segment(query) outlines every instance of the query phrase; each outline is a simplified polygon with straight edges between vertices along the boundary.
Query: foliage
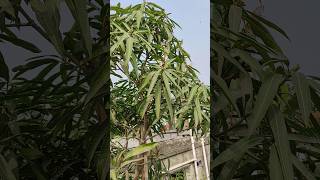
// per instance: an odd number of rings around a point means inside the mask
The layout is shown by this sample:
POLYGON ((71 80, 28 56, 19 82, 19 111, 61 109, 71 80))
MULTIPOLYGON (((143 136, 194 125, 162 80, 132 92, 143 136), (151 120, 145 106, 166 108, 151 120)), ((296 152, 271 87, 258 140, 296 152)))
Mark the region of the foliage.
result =
MULTIPOLYGON (((124 8, 119 4, 111 7, 111 46, 110 50, 111 56, 111 74, 117 78, 111 89, 112 101, 111 111, 113 124, 111 133, 113 138, 120 137, 124 137, 127 139, 138 139, 141 147, 143 147, 147 141, 153 141, 152 138, 155 134, 161 135, 163 127, 167 123, 174 128, 181 131, 186 121, 189 123, 191 128, 204 134, 208 132, 209 124, 209 91, 208 87, 200 82, 197 76, 197 72, 189 63, 189 56, 182 46, 182 42, 174 36, 173 31, 178 25, 170 18, 163 8, 151 2, 146 2, 124 8)), ((135 178, 140 177, 147 179, 149 169, 156 165, 149 161, 149 165, 147 160, 154 157, 148 151, 137 157, 139 161, 130 164, 122 169, 116 166, 112 169, 117 172, 117 177, 125 176, 126 170, 131 172, 135 169, 135 178), (137 165, 144 162, 145 166, 137 165)), ((119 153, 118 147, 114 147, 114 159, 123 159, 125 156, 121 153, 128 151, 128 144, 121 148, 125 149, 119 153)))
POLYGON ((109 4, 101 0, 90 1, 82 0, 78 1, 68 0, 62 4, 57 0, 49 0, 45 1, 35 0, 25 1, 18 0, 14 1, 1 1, 0 6, 1 31, 0 35, 1 43, 11 43, 37 54, 27 60, 26 64, 14 67, 12 77, 5 60, 1 55, 0 92, 0 176, 6 179, 107 179, 109 174, 109 142, 108 101, 109 67, 108 52, 109 4), (32 28, 39 35, 52 44, 56 51, 53 55, 40 54, 41 48, 18 37, 15 33, 15 28, 23 32, 26 28, 32 28), (60 6, 66 6, 74 18, 72 27, 66 32, 60 32, 60 6), (32 13, 36 14, 36 19, 32 18, 28 9, 32 9, 32 13), (31 72, 36 75, 32 77, 25 75, 31 72))
POLYGON ((278 32, 288 38, 284 31, 276 25, 259 15, 245 9, 245 4, 241 1, 222 1, 216 0, 211 2, 212 11, 211 32, 212 56, 212 83, 214 84, 212 93, 214 112, 211 124, 212 158, 211 163, 212 177, 220 180, 231 179, 319 179, 319 150, 320 146, 319 131, 320 120, 316 113, 319 109, 319 78, 307 76, 299 72, 297 66, 289 67, 289 61, 285 56, 271 34, 270 30, 278 32))

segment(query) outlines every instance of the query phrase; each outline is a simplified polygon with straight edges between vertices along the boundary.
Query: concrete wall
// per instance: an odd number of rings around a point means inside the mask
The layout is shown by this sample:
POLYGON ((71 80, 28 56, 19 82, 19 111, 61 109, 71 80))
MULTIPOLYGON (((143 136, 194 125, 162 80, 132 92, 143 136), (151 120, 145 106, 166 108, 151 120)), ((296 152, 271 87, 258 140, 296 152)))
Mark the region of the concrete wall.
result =
MULTIPOLYGON (((174 167, 177 165, 193 159, 193 154, 190 137, 189 136, 187 137, 182 137, 184 138, 170 140, 159 144, 159 151, 161 155, 160 158, 164 165, 164 169, 170 170, 170 168, 174 167)), ((195 140, 196 156, 198 161, 197 166, 200 180, 206 180, 206 176, 205 165, 202 148, 201 145, 200 140, 195 140)), ((175 172, 183 170, 184 171, 186 176, 186 180, 195 180, 195 170, 194 163, 192 162, 188 164, 175 171, 168 172, 171 173, 175 173, 175 172)), ((208 167, 209 165, 210 154, 209 143, 207 139, 206 138, 205 146, 207 161, 208 167)), ((209 166, 208 169, 210 169, 209 166)))

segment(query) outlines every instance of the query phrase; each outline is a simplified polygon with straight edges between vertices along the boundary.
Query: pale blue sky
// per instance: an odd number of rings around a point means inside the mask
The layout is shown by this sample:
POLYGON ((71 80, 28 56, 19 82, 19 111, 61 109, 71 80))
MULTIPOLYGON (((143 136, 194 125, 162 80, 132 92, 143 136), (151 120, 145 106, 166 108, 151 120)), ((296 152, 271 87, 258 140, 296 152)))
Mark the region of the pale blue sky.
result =
MULTIPOLYGON (((175 34, 178 38, 183 40, 183 45, 187 52, 190 54, 193 67, 200 71, 199 78, 200 76, 201 81, 208 85, 210 81, 210 20, 210 9, 209 0, 201 0, 197 1, 185 0, 150 0, 148 1, 156 3, 165 9, 169 13, 171 13, 171 18, 177 22, 181 27, 181 29, 176 29, 175 34)), ((126 6, 143 2, 143 0, 111 0, 111 4, 113 5, 120 2, 122 6, 126 6)))

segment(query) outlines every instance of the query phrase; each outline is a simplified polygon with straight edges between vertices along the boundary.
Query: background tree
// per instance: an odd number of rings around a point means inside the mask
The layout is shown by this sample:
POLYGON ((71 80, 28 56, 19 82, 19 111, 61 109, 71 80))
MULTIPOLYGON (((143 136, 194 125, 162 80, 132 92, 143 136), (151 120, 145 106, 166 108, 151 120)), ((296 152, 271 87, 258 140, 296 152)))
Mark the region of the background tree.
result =
POLYGON ((212 74, 213 88, 212 94, 213 98, 214 120, 211 124, 212 159, 211 163, 212 175, 217 179, 309 179, 319 179, 319 151, 320 145, 319 132, 319 117, 314 115, 319 109, 319 78, 304 75, 298 71, 298 66, 289 67, 289 62, 269 31, 274 30, 289 39, 285 32, 276 25, 260 16, 245 9, 244 1, 211 1, 212 11, 211 31, 212 63, 213 70, 212 74))

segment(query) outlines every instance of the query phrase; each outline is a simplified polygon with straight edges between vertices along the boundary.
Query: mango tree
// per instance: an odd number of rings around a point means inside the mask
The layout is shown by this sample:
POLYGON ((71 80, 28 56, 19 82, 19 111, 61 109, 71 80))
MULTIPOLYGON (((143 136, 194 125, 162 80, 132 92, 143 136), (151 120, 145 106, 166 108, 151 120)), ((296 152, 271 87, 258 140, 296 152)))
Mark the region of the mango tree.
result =
MULTIPOLYGON (((112 114, 114 126, 112 133, 113 137, 122 136, 138 139, 141 146, 148 147, 148 140, 152 140, 152 136, 162 133, 161 129, 165 123, 169 123, 174 129, 181 130, 187 121, 195 131, 201 130, 202 134, 208 132, 209 124, 209 88, 198 80, 197 72, 190 64, 188 53, 183 48, 182 41, 176 38, 173 33, 174 29, 179 26, 168 15, 163 8, 151 2, 146 2, 124 8, 119 4, 111 7, 111 46, 110 50, 111 58, 111 74, 119 78, 111 89, 112 99, 112 114)), ((134 164, 127 161, 135 162, 135 172, 134 178, 148 179, 148 172, 152 164, 149 165, 150 159, 147 152, 143 151, 143 154, 138 157, 126 159, 124 154, 120 157, 126 165, 126 171, 134 164)), ((115 168, 113 172, 117 171, 116 176, 120 176, 124 169, 117 169, 115 168)))

